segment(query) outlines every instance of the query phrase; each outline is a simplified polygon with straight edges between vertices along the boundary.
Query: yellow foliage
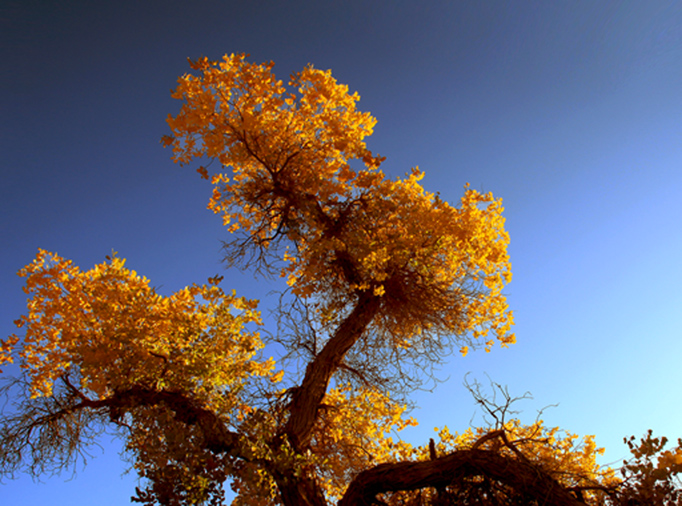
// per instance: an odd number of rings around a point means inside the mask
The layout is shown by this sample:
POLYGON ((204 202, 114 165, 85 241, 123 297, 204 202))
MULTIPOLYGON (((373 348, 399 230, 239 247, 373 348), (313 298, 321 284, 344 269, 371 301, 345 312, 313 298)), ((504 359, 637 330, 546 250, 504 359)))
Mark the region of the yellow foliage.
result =
MULTIPOLYGON (((189 286, 168 297, 161 296, 150 286, 147 279, 126 268, 124 259, 115 256, 85 272, 54 253, 40 250, 35 260, 20 271, 19 275, 26 278, 25 292, 29 295, 28 313, 16 323, 25 329, 20 348, 21 365, 31 377, 32 396, 49 396, 55 379, 72 373, 79 379, 82 390, 100 399, 135 385, 189 392, 217 411, 228 411, 238 407, 236 392, 249 375, 268 376, 274 373, 273 360, 258 361, 253 358, 262 346, 258 333, 245 330, 247 324, 261 324, 255 302, 224 293, 215 277, 206 285, 189 286)), ((3 356, 8 357, 12 347, 20 340, 13 335, 3 346, 3 356)))
MULTIPOLYGON (((463 356, 479 342, 488 352, 496 342, 503 346, 514 342, 512 313, 501 290, 512 280, 502 201, 466 187, 457 206, 422 188, 424 173, 415 167, 404 178, 388 179, 380 169, 383 158, 370 152, 365 143, 377 120, 356 108, 359 97, 326 72, 309 66, 284 85, 272 72, 273 64, 252 64, 242 55, 229 55, 216 62, 203 58, 190 64, 195 73, 181 77, 172 96, 184 102, 178 115, 167 118, 172 134, 163 138, 181 165, 203 157, 220 162, 196 171, 213 186, 208 205, 236 237, 230 259, 252 261, 284 278, 304 308, 305 321, 294 323, 291 355, 309 357, 299 384, 258 353, 264 345, 254 327, 262 324, 256 302, 223 292, 220 275, 163 297, 116 255, 86 271, 54 253, 40 250, 34 260, 18 273, 25 279, 29 311, 16 322, 25 332, 0 341, 0 366, 18 356, 30 385, 31 402, 60 395, 72 404, 64 408, 58 398, 49 419, 63 421, 77 411, 91 409, 126 427, 126 450, 133 455, 136 472, 158 488, 153 499, 172 492, 188 503, 202 503, 219 496, 222 485, 229 477, 238 496, 235 505, 297 504, 302 495, 317 492, 328 499, 340 499, 355 475, 380 463, 428 460, 459 450, 491 450, 513 459, 525 459, 567 488, 616 484, 612 471, 600 469, 595 460, 600 452, 591 436, 583 438, 535 423, 527 426, 514 419, 495 431, 474 428, 457 435, 441 428, 437 445, 415 448, 398 439, 397 433, 417 421, 404 417, 407 406, 393 398, 392 387, 409 383, 411 370, 401 367, 403 356, 413 357, 417 367, 443 355, 444 341, 454 340, 463 356), (136 389, 150 393, 145 403, 131 395, 123 404, 117 394, 136 389)), ((682 468, 681 449, 662 452, 655 470, 666 477, 682 468)), ((28 429, 16 447, 33 446, 34 423, 30 410, 23 422, 28 429)), ((483 481, 479 474, 461 481, 464 485, 483 481)))
MULTIPOLYGON (((329 72, 308 67, 291 79, 288 88, 274 76, 271 63, 259 65, 247 62, 244 55, 228 55, 220 61, 199 60, 191 65, 198 75, 184 75, 173 95, 184 102, 179 114, 167 118, 173 134, 163 140, 173 147, 175 160, 183 164, 204 156, 219 161, 223 168, 211 177, 213 192, 208 207, 221 216, 231 232, 242 231, 251 247, 261 252, 276 247, 277 241, 284 238, 294 243, 296 251, 286 250, 282 272, 296 296, 317 298, 330 312, 341 316, 359 293, 367 291, 382 299, 382 309, 372 328, 400 347, 417 336, 433 334, 470 335, 475 338, 491 335, 504 346, 515 341, 510 329, 514 322, 501 289, 512 280, 507 247, 510 238, 504 229, 502 201, 467 187, 458 208, 425 191, 419 182, 425 175, 415 167, 406 178, 389 181, 379 169, 382 159, 367 149, 364 139, 371 134, 376 121, 371 115, 355 109, 359 96, 334 80, 329 72)), ((488 339, 485 345, 488 350, 494 340, 488 339)), ((237 252, 248 257, 248 251, 237 252)))
POLYGON ((397 433, 407 427, 418 425, 414 418, 403 418, 407 406, 391 401, 386 395, 371 389, 352 389, 348 384, 330 390, 325 397, 316 427, 311 448, 316 474, 325 493, 329 497, 339 499, 347 487, 349 476, 380 463, 402 460, 411 456, 412 446, 396 437, 397 433))

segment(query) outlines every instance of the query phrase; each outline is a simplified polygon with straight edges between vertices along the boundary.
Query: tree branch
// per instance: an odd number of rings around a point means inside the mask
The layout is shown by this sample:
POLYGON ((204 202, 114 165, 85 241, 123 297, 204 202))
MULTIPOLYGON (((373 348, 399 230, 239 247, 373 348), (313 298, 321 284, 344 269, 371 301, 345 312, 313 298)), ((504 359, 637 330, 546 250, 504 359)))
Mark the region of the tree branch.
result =
POLYGON ((173 411, 176 419, 189 425, 198 425, 201 429, 204 439, 204 444, 206 448, 215 453, 238 453, 240 457, 249 460, 248 456, 241 449, 242 436, 227 429, 224 422, 213 412, 201 406, 198 402, 181 392, 154 389, 141 386, 134 386, 124 391, 116 392, 112 397, 102 400, 83 403, 85 407, 108 407, 113 419, 119 413, 141 407, 158 405, 163 404, 173 411))
POLYGON ((358 474, 349 486, 338 506, 371 506, 378 503, 376 496, 381 493, 401 491, 411 491, 429 487, 438 488, 454 486, 465 478, 478 477, 486 477, 506 485, 522 496, 530 500, 535 500, 540 504, 551 504, 555 506, 578 506, 584 503, 575 498, 573 494, 540 469, 526 462, 488 450, 472 449, 457 451, 446 456, 424 462, 407 462, 382 464, 358 474))

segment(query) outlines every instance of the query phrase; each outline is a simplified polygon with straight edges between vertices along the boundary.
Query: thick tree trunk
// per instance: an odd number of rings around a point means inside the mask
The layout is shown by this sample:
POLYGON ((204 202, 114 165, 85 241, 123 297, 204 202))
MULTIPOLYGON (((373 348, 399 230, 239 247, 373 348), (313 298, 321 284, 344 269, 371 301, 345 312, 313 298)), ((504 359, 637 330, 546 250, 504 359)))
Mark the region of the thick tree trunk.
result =
MULTIPOLYGON (((380 306, 380 298, 364 291, 360 296, 357 305, 344 320, 322 350, 308 366, 301 385, 293 391, 291 404, 289 406, 289 417, 284 428, 284 433, 296 453, 303 453, 309 444, 319 408, 329 385, 329 381, 340 365, 345 355, 363 334, 375 316, 380 306)), ((273 474, 279 490, 281 499, 285 506, 326 506, 327 502, 321 489, 312 476, 295 476, 292 469, 290 473, 278 475, 273 474)))
POLYGON ((289 408, 290 415, 284 431, 293 447, 298 452, 303 452, 309 443, 319 407, 326 392, 331 378, 340 365, 345 355, 361 336, 376 315, 381 303, 380 298, 368 292, 362 292, 356 306, 341 324, 333 336, 311 363, 307 366, 305 375, 301 385, 294 390, 289 408))
POLYGON ((313 479, 306 477, 296 477, 292 475, 288 476, 275 476, 275 480, 277 484, 281 499, 284 506, 327 506, 327 502, 320 488, 313 479))

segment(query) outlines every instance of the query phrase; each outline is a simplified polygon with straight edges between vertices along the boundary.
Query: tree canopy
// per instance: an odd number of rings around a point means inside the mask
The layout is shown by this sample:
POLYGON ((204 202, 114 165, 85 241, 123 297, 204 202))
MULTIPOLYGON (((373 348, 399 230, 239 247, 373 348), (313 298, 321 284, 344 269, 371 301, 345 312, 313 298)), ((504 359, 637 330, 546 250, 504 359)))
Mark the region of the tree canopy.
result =
POLYGON ((41 250, 21 272, 29 296, 27 314, 15 321, 23 332, 1 341, 0 364, 19 360, 23 374, 4 386, 12 401, 2 418, 0 470, 7 475, 26 471, 37 475, 74 465, 85 448, 106 430, 113 430, 124 440, 126 452, 142 481, 133 500, 147 504, 221 504, 224 484, 230 481, 236 505, 505 504, 625 504, 626 499, 642 504, 681 504, 675 476, 682 468, 682 446, 665 450, 666 440, 647 435, 639 444, 629 441, 635 459, 624 467, 622 477, 597 465, 598 450, 592 437, 581 438, 541 424, 524 425, 508 416, 508 402, 499 407, 477 398, 493 419, 491 426, 453 434, 444 426, 438 440, 415 448, 396 436, 401 429, 418 422, 408 415, 410 391, 431 377, 431 368, 450 354, 514 344, 513 317, 502 290, 512 277, 501 200, 465 186, 461 201, 453 206, 421 186, 422 172, 414 167, 404 178, 388 179, 380 169, 383 158, 369 151, 364 140, 371 134, 376 119, 356 108, 359 97, 326 72, 309 66, 285 84, 272 73, 273 64, 253 64, 243 55, 231 55, 214 62, 204 58, 191 62, 192 73, 180 78, 172 97, 183 101, 179 113, 167 119, 172 133, 162 139, 180 165, 199 163, 198 174, 213 186, 208 208, 221 217, 231 236, 225 245, 227 265, 284 278, 287 286, 280 300, 277 329, 264 333, 258 303, 221 288, 221 276, 163 297, 115 253, 87 271, 54 253, 41 250), (284 351, 276 360, 264 354, 275 343, 284 351))

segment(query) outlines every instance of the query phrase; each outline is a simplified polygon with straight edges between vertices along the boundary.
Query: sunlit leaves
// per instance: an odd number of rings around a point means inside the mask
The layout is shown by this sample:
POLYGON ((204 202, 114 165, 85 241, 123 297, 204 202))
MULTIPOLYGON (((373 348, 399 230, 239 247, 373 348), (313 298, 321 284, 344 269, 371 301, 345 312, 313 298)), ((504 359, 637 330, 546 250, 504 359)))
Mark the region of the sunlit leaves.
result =
POLYGON ((230 55, 215 63, 204 59, 192 63, 198 75, 183 75, 173 96, 184 101, 180 113, 167 119, 173 133, 165 139, 181 164, 201 157, 220 161, 211 178, 214 188, 208 207, 220 214, 232 232, 243 231, 238 247, 230 252, 231 258, 256 258, 269 269, 276 265, 270 254, 283 258, 282 273, 297 296, 320 300, 323 314, 344 314, 359 292, 369 291, 384 302, 372 328, 395 346, 404 346, 417 336, 448 334, 484 339, 488 350, 495 339, 505 346, 515 340, 510 331, 513 320, 501 290, 512 278, 507 250, 508 240, 500 201, 467 188, 458 208, 425 191, 419 182, 424 174, 415 168, 405 179, 388 180, 379 169, 382 159, 367 149, 364 139, 371 134, 376 120, 355 108, 359 97, 331 78, 331 73, 309 67, 291 79, 288 88, 272 74, 272 64, 257 65, 246 61, 244 55, 230 55), (279 248, 284 242, 289 247, 283 252, 279 248))
POLYGON ((275 366, 271 360, 261 361, 253 359, 262 345, 257 333, 246 329, 245 325, 261 323, 255 302, 224 293, 215 280, 207 285, 187 287, 165 298, 149 286, 149 280, 124 267, 125 261, 115 256, 85 272, 56 254, 40 250, 35 260, 19 272, 26 280, 25 292, 29 295, 28 313, 17 322, 25 329, 20 348, 21 365, 31 378, 33 395, 50 395, 54 381, 62 375, 73 374, 80 380, 80 388, 100 399, 135 385, 143 385, 191 392, 208 404, 220 409, 234 409, 237 401, 231 396, 250 375, 270 375, 275 366))
POLYGON ((407 407, 393 401, 376 390, 366 389, 352 389, 347 385, 330 390, 325 397, 316 427, 311 450, 317 475, 328 496, 339 499, 348 485, 349 476, 378 463, 396 461, 411 455, 412 447, 398 438, 398 433, 406 427, 416 425, 416 419, 403 417, 407 407))
POLYGON ((125 450, 146 487, 134 499, 145 504, 219 504, 226 479, 237 493, 236 506, 321 504, 357 493, 371 502, 375 489, 363 490, 358 476, 379 477, 387 505, 434 504, 447 497, 460 504, 529 504, 552 503, 529 492, 538 478, 543 493, 559 490, 568 505, 579 495, 595 504, 617 504, 618 489, 647 499, 673 493, 673 477, 682 470, 682 447, 664 450, 665 442, 650 436, 639 445, 629 442, 636 459, 626 464, 623 482, 595 463, 600 452, 591 436, 583 439, 537 422, 528 426, 506 418, 482 401, 498 425, 454 435, 442 428, 439 441, 416 449, 400 439, 399 432, 417 421, 407 417, 406 396, 452 351, 511 344, 513 319, 502 290, 512 279, 502 201, 465 186, 460 202, 450 204, 421 186, 425 174, 415 167, 402 178, 389 179, 380 169, 383 158, 370 152, 365 142, 377 120, 356 108, 360 98, 326 72, 309 66, 285 83, 275 77, 272 64, 253 64, 243 55, 231 55, 215 62, 203 58, 191 63, 193 73, 181 77, 172 97, 183 101, 179 113, 168 118, 171 134, 163 138, 179 164, 202 163, 195 171, 213 186, 208 207, 221 217, 234 239, 226 245, 227 263, 281 276, 284 292, 278 312, 279 331, 261 341, 256 303, 223 291, 221 275, 163 296, 116 255, 86 271, 56 254, 40 250, 35 260, 20 271, 28 298, 27 313, 16 322, 22 333, 0 341, 0 364, 19 360, 25 395, 16 415, 2 419, 0 464, 12 473, 21 466, 21 451, 32 450, 31 471, 50 468, 41 459, 56 458, 54 469, 74 463, 89 428, 113 424, 125 440, 125 450), (436 477, 436 482, 400 489, 402 464, 436 477), (267 342, 284 357, 279 370, 259 353, 267 342), (445 479, 437 466, 445 461, 455 473, 445 479))

